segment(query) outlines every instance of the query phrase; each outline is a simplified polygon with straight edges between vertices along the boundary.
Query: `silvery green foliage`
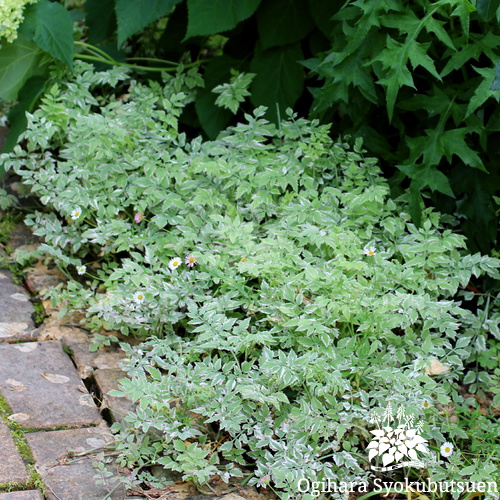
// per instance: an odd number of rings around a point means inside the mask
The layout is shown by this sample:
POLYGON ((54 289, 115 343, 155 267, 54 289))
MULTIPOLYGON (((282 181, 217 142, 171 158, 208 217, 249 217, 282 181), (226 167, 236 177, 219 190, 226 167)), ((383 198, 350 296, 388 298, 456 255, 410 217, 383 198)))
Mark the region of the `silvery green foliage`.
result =
POLYGON ((217 473, 225 480, 254 471, 249 483, 276 488, 283 499, 311 498, 298 495, 296 485, 299 478, 368 481, 372 474, 367 468, 372 410, 392 402, 423 422, 422 436, 431 444, 426 464, 434 478, 461 479, 474 476, 491 481, 495 469, 489 456, 499 455, 498 442, 466 459, 455 453, 446 463, 438 455, 439 445, 452 439, 462 450, 472 449, 478 430, 455 416, 471 412, 456 386, 465 377, 464 366, 483 350, 491 336, 499 338, 497 298, 477 315, 463 306, 463 290, 472 278, 486 274, 499 279, 499 261, 485 256, 464 254, 464 238, 445 227, 438 214, 426 209, 421 230, 411 224, 406 199, 390 200, 389 189, 374 160, 364 156, 360 143, 353 148, 330 139, 327 127, 291 114, 277 127, 263 119, 264 109, 258 109, 242 123, 223 132, 216 141, 189 140, 178 129, 178 117, 201 81, 194 71, 146 85, 129 80, 125 72, 96 73, 82 63, 73 79, 52 88, 38 111, 30 115, 25 148, 3 157, 4 164, 19 173, 46 207, 27 220, 45 241, 43 248, 74 276, 85 264, 89 279, 86 284, 75 279, 58 297, 70 307, 88 308, 87 326, 151 337, 138 348, 129 348, 128 379, 117 393, 138 402, 137 412, 127 415, 125 425, 114 424, 123 464, 140 467, 139 480, 157 481, 144 466, 158 464, 202 485, 217 473), (196 266, 170 268, 173 257, 196 256, 196 266), (433 358, 446 368, 440 376, 425 373, 433 358), (116 96, 97 91, 108 83, 120 90, 116 96))

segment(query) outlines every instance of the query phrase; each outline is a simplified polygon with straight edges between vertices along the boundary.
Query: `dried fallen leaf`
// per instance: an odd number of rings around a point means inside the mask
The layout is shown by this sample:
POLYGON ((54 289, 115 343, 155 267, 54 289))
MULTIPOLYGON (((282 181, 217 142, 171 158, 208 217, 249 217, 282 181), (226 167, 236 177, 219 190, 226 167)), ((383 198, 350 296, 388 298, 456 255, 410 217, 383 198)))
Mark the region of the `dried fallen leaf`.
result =
POLYGON ((86 440, 87 444, 93 448, 100 448, 106 446, 106 441, 102 439, 94 438, 87 438, 86 440))
POLYGON ((43 372, 42 371, 41 375, 50 382, 53 383, 57 384, 61 384, 69 382, 69 378, 63 375, 55 374, 51 374, 43 372))
POLYGON ((94 407, 95 405, 93 401, 92 396, 89 394, 84 394, 79 397, 79 404, 83 406, 94 407))
POLYGON ((430 367, 429 365, 425 367, 425 373, 428 375, 440 375, 450 370, 449 366, 443 365, 438 359, 434 358, 430 360, 430 367))
POLYGON ((14 344, 13 347, 19 350, 19 351, 27 353, 27 352, 31 352, 37 349, 38 345, 35 341, 30 343, 14 344))
POLYGON ((28 302, 29 300, 27 296, 21 293, 15 293, 10 296, 10 297, 18 301, 23 302, 28 302))
POLYGON ((7 383, 10 390, 13 391, 22 391, 26 390, 26 386, 21 382, 17 381, 13 379, 7 379, 6 382, 7 383))
POLYGON ((9 416, 8 419, 12 421, 20 422, 28 420, 30 417, 30 415, 23 413, 17 413, 9 416))
POLYGON ((1 322, 0 325, 0 338, 6 338, 11 337, 27 329, 28 328, 28 324, 24 322, 11 323, 1 322))

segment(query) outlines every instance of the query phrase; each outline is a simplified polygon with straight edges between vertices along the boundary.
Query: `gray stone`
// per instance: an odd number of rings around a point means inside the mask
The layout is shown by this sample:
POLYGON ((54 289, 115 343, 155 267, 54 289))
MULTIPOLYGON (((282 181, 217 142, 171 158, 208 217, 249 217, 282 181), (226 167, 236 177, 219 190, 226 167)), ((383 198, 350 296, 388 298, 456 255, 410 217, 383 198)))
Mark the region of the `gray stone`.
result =
POLYGON ((12 275, 9 271, 2 269, 0 272, 0 303, 2 306, 0 309, 0 342, 16 342, 29 340, 33 340, 38 334, 31 316, 35 311, 34 307, 24 289, 13 283, 12 275))
POLYGON ((17 421, 21 426, 37 429, 48 429, 60 426, 77 427, 99 425, 102 421, 94 401, 79 378, 69 356, 63 352, 60 341, 47 341, 13 344, 0 344, 0 392, 7 401, 13 412, 9 419, 17 421))
MULTIPOLYGON (((92 450, 97 453, 96 448, 102 447, 112 442, 113 438, 107 429, 98 428, 68 430, 30 433, 26 435, 27 440, 37 464, 37 469, 47 486, 47 500, 101 500, 114 488, 113 479, 109 485, 96 484, 93 478, 96 472, 92 465, 95 460, 95 455, 85 453, 85 451, 92 450), (68 458, 68 451, 73 451, 73 456, 68 458)), ((122 500, 126 497, 122 485, 110 495, 110 499, 122 500)))
POLYGON ((33 232, 23 223, 18 223, 11 232, 7 246, 12 248, 27 247, 34 245, 33 249, 35 249, 41 242, 40 238, 33 234, 33 232))
POLYGON ((29 491, 21 491, 6 493, 0 493, 0 500, 43 500, 43 496, 39 491, 35 490, 31 490, 29 491))
POLYGON ((63 343, 67 344, 71 349, 73 353, 72 358, 77 368, 80 377, 84 379, 91 377, 95 369, 109 369, 120 370, 120 363, 125 357, 125 353, 116 345, 104 347, 94 352, 89 351, 91 339, 89 335, 84 343, 78 342, 74 342, 68 337, 63 338, 63 343))
POLYGON ((101 408, 107 408, 111 411, 113 419, 123 424, 123 419, 127 414, 129 412, 134 410, 136 406, 133 402, 123 397, 110 396, 108 393, 112 390, 118 389, 119 387, 118 380, 126 378, 126 373, 118 369, 99 369, 94 371, 94 377, 101 394, 102 403, 101 408))
POLYGON ((1 445, 0 460, 1 465, 0 470, 0 483, 5 483, 9 482, 22 483, 26 482, 29 476, 24 463, 16 447, 13 439, 7 426, 0 421, 0 441, 1 445))

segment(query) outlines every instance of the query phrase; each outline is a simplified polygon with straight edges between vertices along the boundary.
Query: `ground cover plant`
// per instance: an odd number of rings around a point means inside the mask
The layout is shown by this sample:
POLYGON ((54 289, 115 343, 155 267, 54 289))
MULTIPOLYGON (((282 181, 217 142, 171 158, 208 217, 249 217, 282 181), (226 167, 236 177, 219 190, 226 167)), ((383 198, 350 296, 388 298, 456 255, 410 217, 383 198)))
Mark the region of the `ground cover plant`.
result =
MULTIPOLYGON (((88 64, 76 63, 74 76, 51 87, 36 113, 30 114, 23 144, 1 158, 5 167, 16 171, 42 204, 26 221, 44 241, 38 252, 52 257, 72 281, 52 295, 55 301, 87 311, 86 327, 96 332, 97 344, 113 340, 103 330, 120 331, 146 340, 139 348, 127 347, 129 380, 116 392, 139 403, 136 411, 114 426, 122 465, 132 468, 127 483, 160 486, 168 481, 152 465, 175 471, 207 490, 214 475, 274 489, 281 499, 313 498, 297 489, 301 478, 374 483, 367 447, 376 423, 390 413, 406 414, 429 444, 422 468, 406 471, 413 480, 498 481, 500 380, 498 351, 500 313, 498 293, 479 290, 481 277, 499 278, 499 260, 465 252, 465 238, 452 230, 455 220, 424 207, 420 229, 411 222, 407 195, 393 200, 375 159, 366 156, 359 139, 353 149, 342 140, 331 140, 328 126, 302 119, 290 112, 276 125, 264 119, 265 109, 260 107, 213 140, 189 139, 179 129, 178 119, 184 107, 194 100, 202 79, 195 69, 146 84, 135 81, 121 68, 96 73, 88 64)), ((221 105, 238 107, 242 96, 224 89, 221 105)), ((397 471, 384 473, 383 478, 401 478, 397 471)))

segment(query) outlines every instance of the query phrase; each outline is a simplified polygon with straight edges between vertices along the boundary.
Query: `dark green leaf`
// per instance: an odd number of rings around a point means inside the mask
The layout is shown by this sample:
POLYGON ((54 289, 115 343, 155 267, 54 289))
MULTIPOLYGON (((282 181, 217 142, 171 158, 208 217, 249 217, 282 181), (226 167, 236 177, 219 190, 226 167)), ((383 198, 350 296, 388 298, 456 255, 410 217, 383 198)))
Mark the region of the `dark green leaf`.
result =
POLYGON ((465 127, 461 128, 448 130, 441 135, 440 140, 442 145, 443 151, 446 155, 447 159, 451 162, 452 155, 456 155, 462 160, 465 165, 482 170, 486 172, 486 170, 482 161, 477 152, 468 145, 465 137, 469 132, 468 128, 465 127))
POLYGON ((12 43, 6 44, 0 49, 0 98, 7 100, 16 100, 19 91, 30 77, 41 74, 46 69, 40 66, 43 54, 39 47, 34 43, 25 39, 20 33, 12 43))
POLYGON ((490 21, 496 14, 500 6, 500 0, 477 0, 476 7, 478 12, 481 17, 487 21, 490 21))
POLYGON ((73 33, 73 27, 71 18, 68 12, 61 4, 47 0, 39 0, 37 3, 30 5, 25 9, 24 16, 24 20, 19 31, 29 40, 33 41, 44 51, 48 53, 53 57, 61 61, 71 68, 73 67, 73 56, 74 52, 73 33))
POLYGON ((271 2, 266 2, 262 3, 256 13, 257 25, 262 49, 266 49, 271 47, 287 45, 298 42, 304 38, 314 27, 314 22, 309 11, 309 7, 306 0, 274 0, 271 2))
POLYGON ((251 64, 251 71, 257 75, 254 79, 251 89, 252 93, 251 100, 255 106, 263 105, 268 107, 268 117, 273 120, 277 120, 278 115, 277 104, 282 117, 287 107, 293 107, 302 92, 304 83, 304 72, 298 61, 304 58, 299 44, 286 46, 270 49, 263 51, 257 50, 251 64))
POLYGON ((219 33, 233 29, 239 22, 251 16, 256 10, 261 0, 187 0, 188 10, 188 27, 186 39, 194 36, 207 35, 219 33))
POLYGON ((382 62, 383 71, 379 73, 382 77, 376 82, 386 88, 387 110, 389 121, 392 121, 394 107, 399 90, 403 86, 407 86, 415 88, 412 76, 407 66, 408 54, 405 45, 395 40, 388 35, 386 49, 379 54, 374 60, 382 62))
POLYGON ((488 98, 493 97, 498 103, 500 96, 498 91, 492 89, 495 77, 495 68, 478 68, 474 67, 475 71, 480 74, 483 78, 475 90, 473 95, 469 102, 466 114, 468 116, 475 111, 486 102, 488 98))
POLYGON ((27 123, 26 112, 32 112, 38 99, 44 91, 47 80, 46 76, 33 76, 27 80, 20 92, 18 97, 19 103, 8 113, 9 131, 2 152, 7 153, 11 152, 18 141, 19 135, 26 130, 27 123))
POLYGON ((412 179, 412 185, 416 189, 421 190, 428 187, 433 191, 437 191, 451 197, 455 197, 447 178, 443 173, 436 168, 422 165, 397 165, 398 169, 404 172, 408 177, 412 179))
POLYGON ((116 0, 115 10, 118 27, 118 44, 120 45, 132 35, 141 30, 149 24, 170 13, 174 6, 182 0, 148 0, 147 6, 143 0, 116 0))
POLYGON ((115 12, 115 4, 114 0, 85 0, 84 7, 86 14, 86 24, 89 29, 89 42, 93 44, 99 43, 111 37, 117 28, 117 22, 115 12))

